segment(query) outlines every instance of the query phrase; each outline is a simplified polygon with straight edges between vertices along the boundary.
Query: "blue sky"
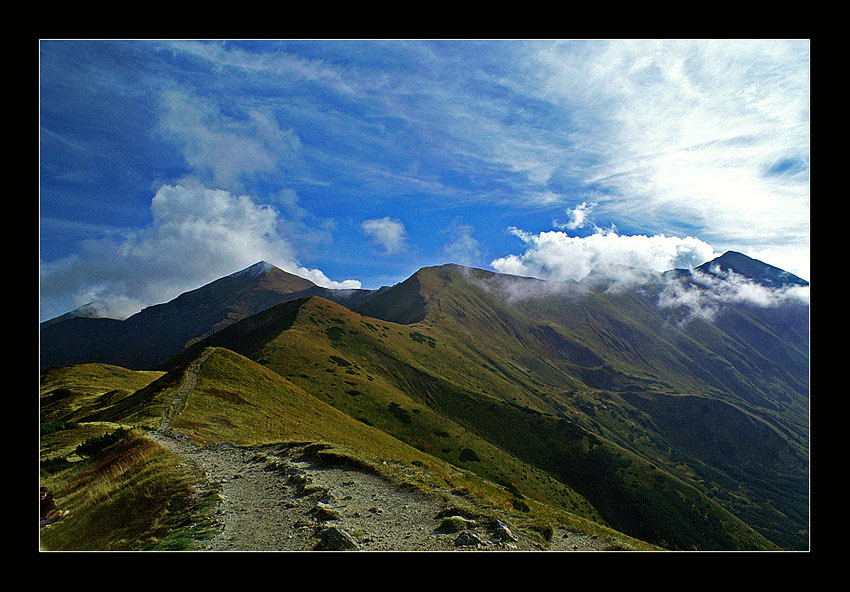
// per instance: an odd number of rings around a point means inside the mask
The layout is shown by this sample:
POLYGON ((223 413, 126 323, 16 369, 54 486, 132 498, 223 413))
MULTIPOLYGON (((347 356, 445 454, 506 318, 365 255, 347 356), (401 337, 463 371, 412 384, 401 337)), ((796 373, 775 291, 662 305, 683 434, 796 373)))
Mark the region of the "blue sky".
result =
POLYGON ((732 248, 809 278, 809 43, 799 41, 44 41, 40 42, 40 215, 41 319, 50 318, 93 300, 122 317, 263 259, 326 286, 375 288, 402 280, 421 267, 452 261, 493 270, 554 279, 579 279, 597 264, 620 263, 657 269, 695 265, 732 248))

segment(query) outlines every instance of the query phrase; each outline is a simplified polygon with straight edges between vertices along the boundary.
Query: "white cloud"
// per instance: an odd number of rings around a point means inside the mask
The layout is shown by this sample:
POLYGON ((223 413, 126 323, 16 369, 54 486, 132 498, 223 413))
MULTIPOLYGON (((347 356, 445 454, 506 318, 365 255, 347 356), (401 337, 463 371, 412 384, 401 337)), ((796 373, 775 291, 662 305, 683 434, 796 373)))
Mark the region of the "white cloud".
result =
POLYGON ((689 280, 670 280, 658 297, 658 306, 662 308, 679 309, 685 312, 682 323, 698 318, 710 322, 729 304, 745 304, 758 307, 773 307, 788 303, 803 303, 808 304, 810 291, 808 286, 790 285, 778 288, 765 287, 729 270, 721 273, 718 269, 712 269, 713 275, 694 271, 689 280))
POLYGON ((750 40, 666 41, 620 41, 531 45, 525 63, 529 82, 522 90, 574 113, 576 145, 595 157, 592 166, 567 168, 570 175, 605 195, 597 201, 607 217, 660 233, 697 232, 701 238, 728 249, 792 247, 808 256, 809 216, 809 54, 807 41, 750 40))
POLYGON ((679 322, 686 323, 696 318, 711 322, 728 304, 743 304, 760 307, 774 307, 789 303, 809 303, 809 287, 791 285, 778 288, 766 287, 731 271, 712 270, 714 275, 692 269, 718 256, 710 245, 694 237, 623 235, 597 228, 594 234, 584 237, 574 237, 559 231, 544 232, 533 234, 511 227, 510 232, 526 243, 526 250, 521 255, 510 255, 494 260, 490 265, 501 273, 547 280, 543 282, 501 276, 490 282, 482 282, 483 287, 496 290, 509 299, 519 299, 557 294, 571 296, 581 295, 587 289, 598 289, 601 285, 606 291, 617 292, 650 284, 660 287, 657 306, 663 309, 676 309, 685 314, 679 322), (675 268, 692 270, 689 282, 663 275, 660 273, 675 268), (582 280, 581 284, 571 283, 582 280))
POLYGON ((83 241, 77 254, 41 266, 42 318, 50 318, 90 301, 106 302, 114 314, 125 317, 145 306, 170 300, 183 292, 264 260, 286 271, 306 278, 324 287, 341 288, 360 288, 357 280, 333 281, 318 269, 310 269, 299 265, 293 246, 278 232, 282 221, 276 209, 253 202, 251 197, 194 184, 162 185, 151 202, 152 226, 124 233, 122 237, 83 241))
POLYGON ((361 230, 376 244, 382 248, 385 254, 392 254, 397 253, 405 248, 406 234, 404 224, 400 221, 396 219, 388 217, 373 219, 363 221, 361 225, 361 230))
POLYGON ((691 268, 712 259, 716 254, 710 245, 694 237, 681 238, 673 236, 620 235, 612 230, 606 231, 599 229, 587 237, 574 237, 560 231, 551 231, 534 234, 511 227, 510 232, 525 242, 526 250, 520 255, 513 254, 493 260, 491 266, 499 272, 515 275, 529 276, 541 279, 562 281, 583 279, 594 269, 603 273, 610 268, 621 275, 623 271, 623 266, 660 272, 674 268, 691 268))
POLYGON ((474 266, 480 261, 483 252, 480 243, 473 236, 474 227, 468 225, 456 225, 447 230, 451 237, 450 242, 445 245, 443 249, 444 256, 447 258, 447 262, 456 263, 467 266, 474 266))
POLYGON ((554 220, 553 221, 553 226, 561 229, 574 230, 582 228, 589 224, 589 214, 597 204, 595 203, 588 204, 587 202, 583 202, 574 208, 566 211, 570 220, 566 223, 560 223, 554 220))
POLYGON ((200 181, 219 188, 240 189, 244 179, 258 173, 275 171, 283 157, 292 157, 300 147, 300 140, 293 131, 279 126, 271 113, 259 110, 249 110, 244 120, 225 117, 213 103, 175 87, 163 93, 161 103, 163 109, 158 127, 165 137, 175 141, 180 147, 186 162, 200 181))
POLYGON ((308 279, 319 286, 327 288, 344 290, 357 289, 361 289, 361 282, 358 280, 350 279, 339 281, 330 280, 320 269, 312 269, 300 266, 297 266, 293 269, 280 268, 284 270, 304 278, 308 279))

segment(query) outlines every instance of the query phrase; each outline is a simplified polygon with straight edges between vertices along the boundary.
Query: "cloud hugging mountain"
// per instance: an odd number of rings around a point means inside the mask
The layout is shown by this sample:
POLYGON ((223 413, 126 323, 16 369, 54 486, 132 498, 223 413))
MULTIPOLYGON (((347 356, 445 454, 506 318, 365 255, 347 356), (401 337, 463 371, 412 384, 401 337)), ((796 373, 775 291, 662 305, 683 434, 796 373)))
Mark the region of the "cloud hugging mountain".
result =
POLYGON ((501 473, 481 455, 493 445, 515 460, 539 469, 584 498, 607 524, 633 537, 671 548, 804 548, 807 511, 808 304, 806 298, 729 298, 728 286, 751 286, 780 295, 791 289, 808 290, 807 281, 742 255, 729 253, 693 270, 645 274, 646 281, 625 288, 609 270, 580 281, 554 282, 451 265, 424 268, 400 284, 375 290, 330 290, 261 262, 122 321, 79 315, 42 324, 42 366, 98 362, 133 368, 176 371, 211 347, 232 351, 262 365, 342 411, 424 451, 470 468, 482 477, 555 504, 546 488, 533 494, 517 477, 501 473), (671 302, 673 288, 721 303, 710 316, 688 315, 692 301, 671 302), (456 448, 439 444, 442 433, 476 434, 472 452, 455 459, 456 448))

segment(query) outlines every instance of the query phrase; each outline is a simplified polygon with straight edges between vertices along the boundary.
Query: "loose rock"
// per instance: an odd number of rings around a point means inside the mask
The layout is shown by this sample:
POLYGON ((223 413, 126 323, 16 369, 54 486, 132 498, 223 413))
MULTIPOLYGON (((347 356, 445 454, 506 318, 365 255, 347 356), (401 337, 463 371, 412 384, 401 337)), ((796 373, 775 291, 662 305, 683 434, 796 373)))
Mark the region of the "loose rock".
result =
POLYGON ((359 550, 359 546, 355 540, 345 530, 334 527, 329 527, 321 530, 317 535, 320 539, 314 549, 320 551, 336 551, 359 550))
POLYGON ((463 532, 455 539, 454 544, 456 546, 478 546, 483 544, 480 538, 476 535, 470 532, 466 531, 463 532))
POLYGON ((511 542, 516 542, 517 540, 508 527, 505 523, 497 519, 494 531, 495 530, 496 534, 501 540, 511 542))

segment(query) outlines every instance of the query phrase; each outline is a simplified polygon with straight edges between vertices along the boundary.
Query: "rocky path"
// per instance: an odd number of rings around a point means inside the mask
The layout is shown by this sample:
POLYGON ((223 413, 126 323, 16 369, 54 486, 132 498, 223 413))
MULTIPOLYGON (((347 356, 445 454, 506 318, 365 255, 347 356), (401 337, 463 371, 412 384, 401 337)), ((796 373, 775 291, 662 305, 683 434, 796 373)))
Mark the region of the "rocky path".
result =
POLYGON ((220 499, 215 515, 218 532, 214 537, 200 543, 202 549, 225 551, 256 550, 294 551, 319 550, 424 551, 475 550, 521 551, 542 550, 577 551, 603 550, 609 542, 604 539, 558 529, 549 543, 544 543, 539 536, 507 524, 462 515, 442 499, 398 486, 377 475, 349 467, 327 466, 308 453, 307 445, 241 448, 226 444, 203 447, 196 445, 178 431, 151 432, 150 437, 199 467, 218 490, 220 499))
POLYGON ((212 354, 212 349, 189 367, 183 382, 175 392, 159 429, 147 435, 201 470, 217 490, 220 498, 215 515, 217 533, 210 539, 199 542, 202 549, 226 551, 370 550, 375 551, 522 550, 602 550, 608 542, 603 539, 561 530, 556 530, 551 540, 545 543, 539 535, 504 523, 458 511, 446 499, 401 487, 371 472, 348 466, 330 465, 314 452, 316 447, 306 444, 242 448, 227 444, 199 446, 179 431, 170 428, 171 422, 184 408, 187 398, 196 385, 201 364, 212 354))

